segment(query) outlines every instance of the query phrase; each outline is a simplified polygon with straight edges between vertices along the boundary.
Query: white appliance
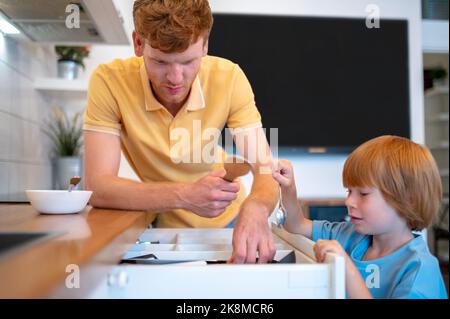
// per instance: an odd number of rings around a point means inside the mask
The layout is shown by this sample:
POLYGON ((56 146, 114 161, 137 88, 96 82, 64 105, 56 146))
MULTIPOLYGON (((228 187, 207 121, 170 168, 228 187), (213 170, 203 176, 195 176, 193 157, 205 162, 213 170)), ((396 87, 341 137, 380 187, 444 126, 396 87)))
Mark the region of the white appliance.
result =
POLYGON ((232 229, 150 229, 144 232, 138 241, 123 257, 126 262, 116 266, 89 297, 94 298, 182 298, 218 299, 241 298, 270 298, 274 299, 301 298, 345 298, 345 267, 343 258, 329 253, 324 263, 316 263, 313 251, 314 242, 300 235, 291 234, 273 224, 272 229, 277 250, 274 263, 245 265, 220 264, 232 255, 232 229), (137 264, 128 264, 133 261, 137 264))
POLYGON ((66 44, 83 43, 93 43, 119 45, 128 45, 129 43, 123 24, 123 19, 120 13, 115 6, 113 0, 80 0, 76 1, 66 0, 0 0, 0 19, 1 16, 27 36, 30 40, 38 42, 66 44), (71 9, 74 5, 78 7, 76 14, 79 18, 79 26, 72 23, 76 17, 72 15, 76 12, 71 9), (67 20, 72 24, 66 24, 67 20))

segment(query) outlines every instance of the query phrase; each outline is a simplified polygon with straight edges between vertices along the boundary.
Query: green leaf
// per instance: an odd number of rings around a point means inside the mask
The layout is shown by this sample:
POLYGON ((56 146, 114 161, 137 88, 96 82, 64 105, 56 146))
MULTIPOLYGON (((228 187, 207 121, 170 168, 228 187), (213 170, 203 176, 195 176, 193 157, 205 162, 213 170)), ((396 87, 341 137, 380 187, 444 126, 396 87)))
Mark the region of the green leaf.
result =
POLYGON ((84 59, 88 57, 90 53, 89 47, 87 46, 55 46, 55 51, 59 57, 59 61, 73 61, 79 64, 84 68, 85 68, 84 59))
POLYGON ((78 156, 82 146, 82 122, 81 118, 82 114, 79 112, 74 115, 70 120, 66 113, 62 111, 60 107, 54 107, 52 111, 52 115, 50 119, 44 122, 46 127, 41 130, 50 138, 53 143, 53 150, 56 156, 78 156))

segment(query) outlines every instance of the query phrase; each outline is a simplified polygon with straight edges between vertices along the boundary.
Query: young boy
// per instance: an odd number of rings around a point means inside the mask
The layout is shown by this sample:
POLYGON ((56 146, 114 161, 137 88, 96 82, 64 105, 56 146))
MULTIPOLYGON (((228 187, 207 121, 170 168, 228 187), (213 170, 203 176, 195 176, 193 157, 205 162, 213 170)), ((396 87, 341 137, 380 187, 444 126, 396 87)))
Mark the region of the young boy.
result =
POLYGON ((346 266, 346 289, 348 298, 447 298, 446 292, 437 259, 431 254, 424 239, 411 231, 423 229, 429 225, 439 210, 442 194, 442 187, 437 166, 430 152, 424 147, 404 138, 393 136, 381 136, 363 144, 350 154, 344 166, 343 183, 348 190, 346 204, 351 222, 342 222, 312 221, 305 218, 298 202, 292 166, 288 161, 280 161, 278 169, 273 173, 273 177, 281 185, 283 203, 287 213, 284 227, 287 231, 303 235, 317 242, 314 249, 318 261, 322 262, 326 252, 334 253, 344 257, 346 266))

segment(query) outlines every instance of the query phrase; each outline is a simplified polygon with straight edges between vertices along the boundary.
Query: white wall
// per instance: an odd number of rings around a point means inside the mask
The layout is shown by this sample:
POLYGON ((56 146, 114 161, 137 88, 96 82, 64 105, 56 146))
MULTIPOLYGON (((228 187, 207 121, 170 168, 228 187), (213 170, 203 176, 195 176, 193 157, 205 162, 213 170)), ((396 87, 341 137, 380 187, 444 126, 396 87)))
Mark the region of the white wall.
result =
POLYGON ((448 54, 449 48, 449 20, 424 20, 422 24, 423 42, 422 44, 424 52, 431 53, 444 53, 448 54))
POLYGON ((33 89, 33 81, 34 77, 52 72, 52 63, 46 58, 51 48, 28 42, 20 43, 5 37, 0 32, 0 201, 26 201, 24 189, 51 189, 51 182, 50 145, 48 140, 41 131, 42 121, 49 114, 51 107, 42 95, 33 89))

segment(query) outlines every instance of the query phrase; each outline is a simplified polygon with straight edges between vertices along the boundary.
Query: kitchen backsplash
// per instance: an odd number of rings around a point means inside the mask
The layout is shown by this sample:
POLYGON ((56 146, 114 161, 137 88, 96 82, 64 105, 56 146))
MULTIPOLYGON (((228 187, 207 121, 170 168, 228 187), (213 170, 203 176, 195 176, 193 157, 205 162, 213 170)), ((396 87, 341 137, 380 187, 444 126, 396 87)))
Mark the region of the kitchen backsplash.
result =
POLYGON ((49 158, 50 142, 41 129, 43 119, 47 117, 51 111, 51 106, 41 93, 33 89, 33 81, 36 76, 47 76, 55 72, 56 65, 53 52, 53 47, 27 42, 18 42, 0 34, 0 201, 26 201, 25 189, 51 189, 51 163, 49 158))

